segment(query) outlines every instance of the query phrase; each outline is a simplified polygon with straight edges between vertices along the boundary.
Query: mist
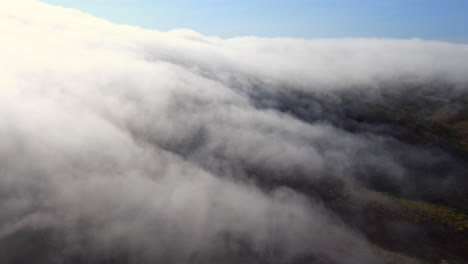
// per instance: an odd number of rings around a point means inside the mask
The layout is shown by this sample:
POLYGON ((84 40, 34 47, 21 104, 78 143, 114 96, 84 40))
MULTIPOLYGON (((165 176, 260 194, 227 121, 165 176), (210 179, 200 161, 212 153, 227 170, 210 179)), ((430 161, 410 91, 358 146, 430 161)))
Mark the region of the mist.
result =
MULTIPOLYGON (((387 193, 420 199, 451 201, 466 205, 467 169, 464 159, 439 145, 412 145, 405 129, 372 120, 366 114, 365 106, 414 95, 446 101, 465 96, 468 88, 468 45, 416 39, 319 39, 313 40, 246 37, 227 39, 205 36, 187 29, 162 32, 111 23, 79 11, 27 0, 4 3, 0 7, 0 197, 0 238, 2 263, 360 263, 385 263, 365 234, 347 221, 336 202, 349 197, 354 201, 385 199, 387 193), (338 182, 339 192, 325 190, 330 182, 338 182), (438 190, 422 187, 438 185, 438 190)), ((363 203, 357 201, 354 210, 360 210, 363 203)))

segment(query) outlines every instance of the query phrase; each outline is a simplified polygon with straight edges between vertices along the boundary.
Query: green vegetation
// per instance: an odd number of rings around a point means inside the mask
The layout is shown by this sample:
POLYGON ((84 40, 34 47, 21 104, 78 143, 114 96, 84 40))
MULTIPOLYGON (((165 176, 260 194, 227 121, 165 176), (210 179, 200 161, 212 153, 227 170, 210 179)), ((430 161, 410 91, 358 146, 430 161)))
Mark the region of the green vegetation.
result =
POLYGON ((397 198, 392 198, 388 200, 374 200, 369 203, 367 207, 368 212, 385 216, 401 218, 411 222, 420 223, 437 224, 445 227, 448 231, 463 234, 468 234, 468 216, 453 209, 440 206, 424 202, 397 198))
POLYGON ((429 99, 418 97, 417 99, 418 105, 407 98, 403 100, 396 99, 383 104, 373 105, 369 107, 389 121, 397 123, 421 135, 425 135, 425 139, 419 139, 424 143, 430 141, 435 141, 450 145, 463 151, 468 152, 468 97, 442 103, 438 102, 434 102, 429 99))
POLYGON ((460 232, 468 232, 468 216, 460 213, 452 209, 436 205, 423 202, 404 199, 395 199, 395 201, 398 205, 400 210, 399 211, 403 217, 410 217, 413 221, 418 222, 427 222, 438 223, 443 225, 447 227, 453 231, 460 232))

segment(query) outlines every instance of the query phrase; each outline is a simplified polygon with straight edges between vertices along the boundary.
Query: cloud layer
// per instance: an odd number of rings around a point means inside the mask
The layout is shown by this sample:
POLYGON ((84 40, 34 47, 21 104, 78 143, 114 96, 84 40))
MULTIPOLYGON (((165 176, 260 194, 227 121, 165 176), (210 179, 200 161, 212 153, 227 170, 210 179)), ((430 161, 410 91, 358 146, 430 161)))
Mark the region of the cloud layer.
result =
MULTIPOLYGON (((449 97, 464 91, 468 82, 468 45, 419 40, 367 39, 335 39, 317 40, 244 38, 224 39, 204 36, 189 30, 161 32, 113 24, 77 11, 26 0, 0 5, 0 52, 0 193, 1 197, 0 230, 1 243, 10 247, 0 258, 8 261, 26 254, 46 263, 61 263, 89 256, 88 262, 118 258, 121 262, 206 263, 303 263, 380 263, 366 239, 340 219, 321 199, 296 188, 296 184, 323 184, 323 178, 338 178, 350 192, 363 181, 389 181, 412 193, 418 191, 405 181, 409 175, 443 164, 450 164, 447 179, 455 178, 463 171, 447 154, 409 145, 383 132, 386 128, 379 125, 360 126, 354 131, 346 119, 348 108, 360 107, 346 100, 358 98, 368 102, 376 102, 407 87, 427 85, 449 97), (27 243, 34 237, 46 237, 47 246, 38 249, 27 243), (451 89, 440 90, 438 82, 451 89)), ((448 191, 454 181, 447 180, 448 191)))

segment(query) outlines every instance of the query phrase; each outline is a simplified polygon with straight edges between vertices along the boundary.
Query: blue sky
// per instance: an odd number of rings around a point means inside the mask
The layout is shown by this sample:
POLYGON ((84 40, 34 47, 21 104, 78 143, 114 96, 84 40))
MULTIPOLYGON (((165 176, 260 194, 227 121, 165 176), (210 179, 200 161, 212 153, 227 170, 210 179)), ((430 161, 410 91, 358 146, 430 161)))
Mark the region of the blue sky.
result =
POLYGON ((176 28, 189 28, 207 35, 214 35, 226 38, 230 37, 250 35, 270 37, 325 38, 356 37, 369 37, 416 38, 446 40, 457 42, 468 42, 468 0, 165 0, 42 0, 44 2, 76 8, 116 23, 133 25, 165 31, 176 28))

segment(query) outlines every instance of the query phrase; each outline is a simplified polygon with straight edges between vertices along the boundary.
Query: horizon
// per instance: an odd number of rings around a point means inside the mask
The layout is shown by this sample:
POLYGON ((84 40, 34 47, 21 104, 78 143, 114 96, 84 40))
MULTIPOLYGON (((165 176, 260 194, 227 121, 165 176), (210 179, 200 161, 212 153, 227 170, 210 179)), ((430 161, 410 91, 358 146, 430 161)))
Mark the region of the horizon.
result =
POLYGON ((468 19, 463 12, 468 9, 468 2, 459 0, 440 1, 436 0, 423 1, 419 0, 395 0, 380 2, 367 0, 337 1, 311 0, 313 1, 295 0, 285 3, 277 0, 271 1, 239 1, 228 3, 211 0, 195 1, 191 0, 157 1, 139 0, 135 1, 125 0, 112 1, 106 0, 84 0, 80 1, 66 0, 40 0, 46 3, 76 9, 107 20, 113 23, 130 25, 162 31, 184 28, 196 31, 204 35, 228 38, 247 36, 268 37, 283 37, 307 39, 328 38, 385 38, 438 40, 459 43, 468 43, 468 36, 464 25, 468 24, 468 19))

